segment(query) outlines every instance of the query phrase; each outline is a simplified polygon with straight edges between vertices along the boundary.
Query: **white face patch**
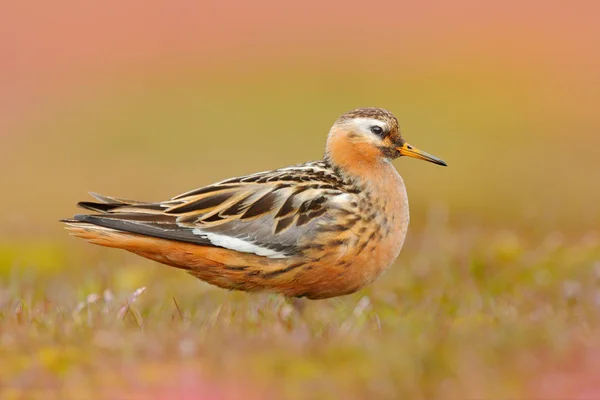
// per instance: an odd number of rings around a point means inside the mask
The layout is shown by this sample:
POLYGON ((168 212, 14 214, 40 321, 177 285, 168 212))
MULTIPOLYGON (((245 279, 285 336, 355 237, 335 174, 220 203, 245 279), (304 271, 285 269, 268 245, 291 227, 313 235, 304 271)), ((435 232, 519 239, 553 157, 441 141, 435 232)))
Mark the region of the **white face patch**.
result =
POLYGON ((389 128, 386 122, 373 118, 353 118, 345 123, 345 130, 349 132, 353 132, 360 135, 362 141, 370 143, 375 146, 381 146, 382 142, 382 138, 377 135, 371 131, 372 127, 377 126, 381 128, 383 132, 388 132, 389 128))
POLYGON ((388 127, 387 123, 377 119, 371 118, 355 118, 349 121, 355 128, 354 130, 365 134, 369 134, 373 135, 370 129, 374 126, 378 126, 384 130, 382 131, 388 131, 388 127))
POLYGON ((197 228, 192 231, 192 233, 205 237, 214 245, 228 249, 245 253, 250 253, 270 258, 288 258, 285 254, 266 248, 254 244, 241 239, 232 237, 225 235, 202 231, 201 229, 197 228))

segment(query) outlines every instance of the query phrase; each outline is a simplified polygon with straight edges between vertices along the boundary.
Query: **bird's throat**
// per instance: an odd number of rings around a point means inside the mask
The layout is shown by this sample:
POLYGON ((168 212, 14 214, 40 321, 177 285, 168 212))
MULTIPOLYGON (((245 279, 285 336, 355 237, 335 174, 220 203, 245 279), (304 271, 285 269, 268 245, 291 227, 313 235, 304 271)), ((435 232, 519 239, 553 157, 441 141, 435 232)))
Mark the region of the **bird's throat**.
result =
POLYGON ((390 170, 395 170, 391 164, 387 160, 383 158, 380 150, 369 143, 354 142, 350 140, 343 134, 332 132, 328 138, 325 159, 333 166, 345 177, 357 181, 367 183, 380 179, 382 174, 389 174, 390 170))

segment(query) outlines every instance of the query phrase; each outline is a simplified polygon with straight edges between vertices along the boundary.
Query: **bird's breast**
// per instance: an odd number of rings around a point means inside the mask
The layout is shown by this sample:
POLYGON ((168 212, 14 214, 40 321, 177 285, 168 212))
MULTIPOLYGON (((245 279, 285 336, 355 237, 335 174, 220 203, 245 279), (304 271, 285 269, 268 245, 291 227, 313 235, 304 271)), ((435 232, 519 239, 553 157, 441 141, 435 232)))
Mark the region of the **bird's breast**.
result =
POLYGON ((378 277, 392 264, 399 254, 405 239, 409 221, 408 204, 405 185, 394 168, 385 176, 378 177, 365 185, 352 201, 353 206, 352 210, 340 209, 331 221, 324 226, 312 243, 310 252, 315 268, 310 270, 310 274, 302 274, 300 281, 311 279, 307 293, 308 297, 316 298, 312 289, 319 287, 319 297, 329 297, 352 293, 374 281, 378 277))
POLYGON ((409 220, 409 212, 408 201, 405 186, 402 179, 393 167, 387 175, 374 182, 375 187, 368 192, 368 199, 365 203, 369 209, 363 221, 363 232, 358 235, 358 245, 352 266, 358 276, 362 276, 366 284, 373 281, 395 261, 401 250, 406 237, 409 220))

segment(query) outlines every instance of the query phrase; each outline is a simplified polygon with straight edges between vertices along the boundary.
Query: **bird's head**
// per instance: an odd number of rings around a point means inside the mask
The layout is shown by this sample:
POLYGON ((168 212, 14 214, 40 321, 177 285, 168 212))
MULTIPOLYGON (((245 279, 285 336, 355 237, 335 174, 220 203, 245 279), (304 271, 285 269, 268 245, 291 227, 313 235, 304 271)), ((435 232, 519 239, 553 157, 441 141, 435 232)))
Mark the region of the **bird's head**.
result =
POLYGON ((447 165, 444 161, 416 148, 405 141, 401 134, 398 121, 394 115, 388 111, 380 108, 360 108, 346 113, 339 117, 330 130, 327 145, 327 157, 337 164, 344 164, 386 161, 395 159, 402 156, 412 157, 445 166, 447 165))

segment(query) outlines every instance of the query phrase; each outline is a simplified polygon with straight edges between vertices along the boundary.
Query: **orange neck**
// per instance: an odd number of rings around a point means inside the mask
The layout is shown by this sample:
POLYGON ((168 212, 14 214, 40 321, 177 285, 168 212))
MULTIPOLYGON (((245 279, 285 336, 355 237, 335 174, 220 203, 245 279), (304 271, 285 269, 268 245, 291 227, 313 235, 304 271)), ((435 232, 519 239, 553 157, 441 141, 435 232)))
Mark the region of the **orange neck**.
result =
POLYGON ((370 143, 363 141, 357 135, 333 128, 330 133, 327 141, 326 152, 326 159, 330 161, 332 165, 340 168, 342 173, 352 178, 357 178, 361 181, 367 183, 371 182, 375 179, 383 172, 393 167, 381 156, 381 151, 370 143))

